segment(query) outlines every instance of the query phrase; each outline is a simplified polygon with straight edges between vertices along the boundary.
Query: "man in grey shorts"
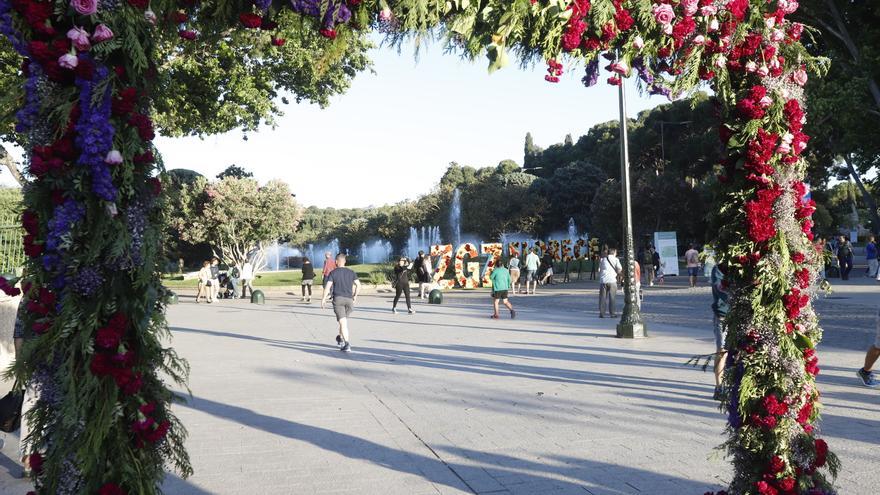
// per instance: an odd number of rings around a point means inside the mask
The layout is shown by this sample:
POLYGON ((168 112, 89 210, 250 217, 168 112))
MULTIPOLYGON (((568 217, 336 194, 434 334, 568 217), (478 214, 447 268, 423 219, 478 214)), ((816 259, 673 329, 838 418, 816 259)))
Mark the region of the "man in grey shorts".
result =
POLYGON ((336 268, 328 276, 326 289, 323 293, 321 307, 325 308, 328 297, 332 294, 333 299, 332 304, 339 326, 339 334, 336 338, 337 344, 341 345, 341 351, 350 352, 351 348, 349 338, 348 320, 354 308, 361 285, 355 272, 345 266, 347 257, 341 253, 336 256, 336 268))
POLYGON ((878 314, 876 320, 877 332, 873 344, 868 350, 865 357, 864 367, 858 370, 857 375, 865 386, 874 388, 880 386, 880 382, 872 370, 874 365, 880 356, 880 314, 878 314))

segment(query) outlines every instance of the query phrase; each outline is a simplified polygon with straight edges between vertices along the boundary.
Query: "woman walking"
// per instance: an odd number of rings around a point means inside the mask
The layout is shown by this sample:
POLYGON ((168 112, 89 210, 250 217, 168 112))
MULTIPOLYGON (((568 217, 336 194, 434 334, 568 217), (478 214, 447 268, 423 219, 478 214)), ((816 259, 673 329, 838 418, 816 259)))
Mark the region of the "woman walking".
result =
POLYGON ((410 275, 413 265, 407 258, 401 257, 394 268, 396 293, 393 302, 392 313, 397 314, 396 307, 399 301, 401 294, 404 294, 409 314, 416 312, 412 308, 411 304, 410 289, 410 275))
POLYGON ((514 253, 509 261, 510 283, 512 289, 511 294, 516 294, 521 286, 520 280, 520 261, 518 253, 514 253))
POLYGON ((301 287, 302 291, 302 301, 307 302, 311 301, 313 283, 315 276, 314 268, 308 257, 304 257, 303 259, 301 287))
POLYGON ((211 286, 211 263, 208 261, 204 261, 202 267, 198 273, 198 278, 199 282, 196 303, 199 303, 202 296, 203 292, 207 294, 206 298, 208 303, 213 303, 213 290, 211 286))

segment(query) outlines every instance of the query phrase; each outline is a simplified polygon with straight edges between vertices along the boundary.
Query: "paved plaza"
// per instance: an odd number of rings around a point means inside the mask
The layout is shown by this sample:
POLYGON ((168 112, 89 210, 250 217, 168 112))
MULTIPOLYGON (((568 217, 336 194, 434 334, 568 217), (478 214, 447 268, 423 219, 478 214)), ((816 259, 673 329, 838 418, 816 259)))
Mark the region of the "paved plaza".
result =
MULTIPOLYGON (((168 494, 485 494, 698 494, 722 488, 730 476, 730 465, 715 448, 723 441, 724 418, 713 399, 712 373, 684 365, 691 356, 713 352, 709 289, 688 290, 682 276, 668 286, 649 288, 644 309, 651 338, 637 341, 614 338, 615 320, 598 318, 596 285, 588 283, 558 285, 537 295, 513 297, 519 317, 491 321, 488 292, 447 292, 442 306, 416 303, 416 315, 391 315, 389 293, 364 295, 352 319, 352 354, 341 354, 334 343, 335 323, 332 312, 283 292, 269 292, 265 306, 233 301, 196 305, 189 295, 168 310, 176 350, 191 363, 191 401, 175 410, 189 430, 188 446, 196 473, 191 479, 169 478, 164 488, 168 494)), ((817 302, 826 330, 819 378, 825 403, 823 433, 845 464, 839 482, 841 495, 877 494, 877 447, 880 442, 880 391, 858 386, 855 376, 874 331, 878 287, 868 280, 853 280, 817 302)), ((12 478, 21 471, 15 461, 16 436, 9 434, 0 459, 0 493, 17 495, 26 493, 28 484, 12 478)))

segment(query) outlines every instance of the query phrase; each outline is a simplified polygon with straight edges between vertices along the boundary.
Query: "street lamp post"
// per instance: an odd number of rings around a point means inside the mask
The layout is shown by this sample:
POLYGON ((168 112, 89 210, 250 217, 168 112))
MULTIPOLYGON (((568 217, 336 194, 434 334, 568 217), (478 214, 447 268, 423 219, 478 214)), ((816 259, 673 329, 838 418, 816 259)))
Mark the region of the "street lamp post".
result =
POLYGON ((624 306, 620 322, 617 326, 617 338, 642 338, 647 337, 647 332, 640 313, 637 300, 635 273, 635 261, 632 228, 631 193, 629 168, 625 91, 624 87, 625 79, 621 78, 619 89, 620 125, 620 150, 623 224, 624 284, 624 306))

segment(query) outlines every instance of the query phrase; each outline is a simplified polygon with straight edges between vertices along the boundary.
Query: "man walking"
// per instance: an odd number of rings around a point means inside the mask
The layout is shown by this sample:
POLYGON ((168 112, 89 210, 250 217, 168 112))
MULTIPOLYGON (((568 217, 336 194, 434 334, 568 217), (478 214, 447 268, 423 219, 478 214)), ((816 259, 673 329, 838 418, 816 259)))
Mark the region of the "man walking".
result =
POLYGON ((599 300, 599 308, 600 318, 605 318, 604 314, 606 309, 611 317, 616 317, 615 308, 615 303, 617 288, 617 282, 619 275, 622 271, 622 265, 616 256, 617 252, 615 248, 609 248, 607 253, 601 260, 599 264, 599 279, 600 283, 599 300))
POLYGON ((339 253, 336 258, 333 270, 329 274, 326 280, 326 288, 322 297, 321 308, 325 309, 329 294, 332 294, 332 303, 339 327, 339 333, 336 338, 337 343, 341 346, 341 352, 351 352, 350 335, 348 325, 348 320, 354 308, 361 285, 355 272, 345 267, 346 257, 344 253, 339 253))
POLYGON ((865 357, 864 366, 857 371, 857 375, 865 386, 874 388, 880 386, 880 380, 878 380, 873 371, 873 367, 880 356, 880 313, 875 320, 876 326, 876 333, 875 340, 868 350, 865 357))
POLYGON ((540 263, 540 259, 536 253, 536 249, 532 247, 525 259, 526 277, 526 294, 530 294, 534 295, 537 286, 539 265, 540 263))
POLYGON ((716 264, 712 269, 711 278, 711 282, 713 301, 712 307, 713 313, 713 325, 716 347, 716 353, 714 357, 714 365, 715 383, 714 400, 720 400, 723 398, 723 391, 722 384, 723 374, 727 353, 725 345, 726 339, 726 332, 725 319, 729 309, 729 294, 724 283, 724 275, 716 264))
POLYGON ((492 284, 493 312, 492 319, 499 319, 499 303, 503 303, 510 311, 511 320, 516 317, 516 312, 509 300, 509 291, 511 288, 511 276, 507 267, 503 264, 499 264, 493 271, 490 276, 492 284))
POLYGON ((866 258, 868 266, 868 277, 876 277, 878 270, 878 252, 876 243, 873 235, 869 235, 867 244, 866 245, 866 258))
POLYGON ((848 280, 850 271, 852 270, 853 260, 853 251, 850 243, 844 236, 840 236, 839 241, 839 246, 837 250, 837 257, 839 262, 841 279, 844 280, 848 280))
POLYGON ((644 250, 641 257, 641 262, 645 275, 646 282, 648 286, 653 286, 654 282, 654 271, 653 267, 654 263, 654 251, 653 246, 649 245, 644 250))
POLYGON ((700 264, 698 251, 695 248, 694 244, 689 244, 689 248, 685 255, 685 259, 689 278, 690 288, 696 288, 697 284, 697 278, 699 275, 700 264))

